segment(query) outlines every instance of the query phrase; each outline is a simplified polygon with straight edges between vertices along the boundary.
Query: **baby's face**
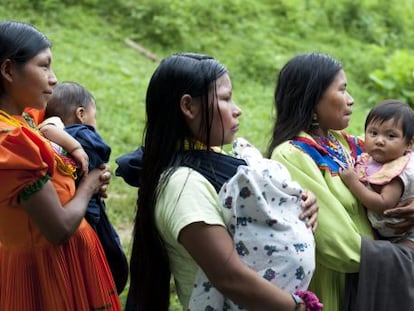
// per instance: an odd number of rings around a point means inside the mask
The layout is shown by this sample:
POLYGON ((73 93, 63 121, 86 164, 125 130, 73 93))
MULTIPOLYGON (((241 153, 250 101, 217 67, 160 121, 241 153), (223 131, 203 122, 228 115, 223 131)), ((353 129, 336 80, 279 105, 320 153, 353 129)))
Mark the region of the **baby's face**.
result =
POLYGON ((411 148, 411 144, 407 143, 404 137, 402 127, 402 121, 395 122, 394 118, 383 122, 378 120, 374 120, 368 124, 365 134, 365 144, 366 152, 371 155, 374 160, 380 163, 385 163, 396 159, 402 156, 411 148))

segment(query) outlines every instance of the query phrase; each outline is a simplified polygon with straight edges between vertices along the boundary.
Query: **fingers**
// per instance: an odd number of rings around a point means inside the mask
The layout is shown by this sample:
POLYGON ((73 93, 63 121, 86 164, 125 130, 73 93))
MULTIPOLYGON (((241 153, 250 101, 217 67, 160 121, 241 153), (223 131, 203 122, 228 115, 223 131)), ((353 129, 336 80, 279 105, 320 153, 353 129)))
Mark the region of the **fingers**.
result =
POLYGON ((318 204, 317 206, 316 204, 309 208, 305 211, 300 214, 299 217, 302 220, 306 220, 306 223, 307 227, 314 228, 314 226, 316 230, 316 226, 318 215, 318 204))
POLYGON ((310 218, 308 219, 312 218, 313 215, 318 212, 318 208, 319 208, 317 204, 313 204, 305 210, 300 214, 299 218, 303 220, 303 219, 310 218))
POLYGON ((100 165, 99 168, 99 169, 103 170, 110 171, 110 165, 106 163, 104 163, 100 165))
POLYGON ((102 173, 101 173, 100 177, 100 181, 104 183, 109 183, 110 180, 112 176, 110 171, 106 171, 106 170, 102 173))
POLYGON ((412 203, 414 206, 414 198, 409 198, 409 199, 399 202, 400 203, 396 206, 399 207, 410 207, 412 203))
POLYGON ((306 222, 306 226, 312 230, 314 232, 316 231, 317 225, 318 212, 316 211, 309 217, 308 218, 306 222))
POLYGON ((82 176, 86 176, 88 172, 89 157, 88 156, 86 152, 85 152, 83 148, 79 148, 77 149, 73 150, 71 154, 79 166, 81 171, 82 176))
POLYGON ((108 197, 107 196, 107 192, 110 181, 112 177, 112 175, 109 169, 109 165, 101 165, 99 168, 91 170, 88 174, 88 176, 84 176, 87 178, 83 178, 81 182, 88 185, 93 188, 93 193, 98 194, 104 198, 108 197))
POLYGON ((89 158, 88 160, 88 158, 84 158, 82 164, 82 170, 84 175, 87 175, 88 171, 89 158))
POLYGON ((406 232, 412 228, 413 226, 413 221, 407 220, 392 224, 391 223, 387 223, 387 227, 394 229, 396 234, 401 234, 406 232))
POLYGON ((301 195, 302 203, 302 208, 305 209, 309 208, 311 206, 316 203, 316 198, 314 194, 312 192, 308 191, 303 191, 301 195))
POLYGON ((108 188, 108 185, 106 184, 104 185, 102 185, 99 190, 99 193, 102 198, 107 198, 108 196, 107 192, 108 188))
POLYGON ((313 222, 308 222, 308 225, 311 229, 313 233, 316 232, 317 226, 317 216, 315 213, 314 218, 315 219, 311 221, 313 222))
POLYGON ((410 218, 414 219, 414 208, 411 207, 411 205, 407 205, 409 206, 399 207, 395 208, 386 210, 384 211, 384 215, 388 217, 405 218, 410 218))
POLYGON ((100 166, 101 172, 102 172, 100 176, 100 182, 102 183, 99 189, 99 193, 102 198, 107 198, 108 196, 107 192, 108 190, 108 186, 112 177, 112 174, 111 174, 109 165, 105 164, 100 166))
POLYGON ((86 176, 88 173, 88 164, 87 162, 83 162, 82 164, 81 162, 81 172, 82 176, 86 176))
POLYGON ((318 213, 319 207, 317 203, 317 200, 313 193, 308 191, 305 191, 302 195, 302 200, 303 200, 302 204, 303 212, 299 215, 299 219, 306 220, 306 225, 311 228, 314 233, 317 227, 317 223, 318 213))
MULTIPOLYGON (((310 209, 315 208, 314 206, 315 204, 317 209, 317 203, 316 205, 317 200, 313 193, 308 191, 304 191, 301 196, 302 202, 301 206, 305 213, 309 212, 310 209)), ((308 216, 310 216, 309 214, 308 216)))
POLYGON ((384 215, 388 217, 399 218, 402 220, 397 223, 387 223, 387 226, 395 230, 396 233, 399 234, 406 232, 409 230, 411 230, 414 225, 414 208, 413 199, 408 200, 404 201, 398 207, 390 209, 384 211, 384 215))

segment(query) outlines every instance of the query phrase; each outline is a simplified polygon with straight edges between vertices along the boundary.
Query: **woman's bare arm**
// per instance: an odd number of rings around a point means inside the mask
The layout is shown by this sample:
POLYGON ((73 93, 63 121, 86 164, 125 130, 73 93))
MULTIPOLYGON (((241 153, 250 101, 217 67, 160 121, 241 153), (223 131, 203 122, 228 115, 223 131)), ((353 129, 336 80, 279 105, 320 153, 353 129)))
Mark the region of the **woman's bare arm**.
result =
POLYGON ((21 203, 25 210, 33 220, 39 227, 43 235, 52 243, 58 245, 65 241, 75 232, 84 216, 88 203, 92 196, 100 191, 103 186, 105 189, 111 177, 108 166, 99 169, 95 169, 83 178, 73 198, 64 206, 61 205, 56 191, 51 181, 49 181, 37 192, 31 195, 27 200, 23 200, 21 203))
POLYGON ((180 232, 179 241, 185 248, 203 270, 213 285, 225 296, 249 310, 270 310, 291 311, 295 310, 295 304, 290 294, 284 291, 262 278, 257 273, 246 266, 240 259, 236 251, 232 240, 225 227, 214 225, 208 225, 198 221, 187 226, 180 232))

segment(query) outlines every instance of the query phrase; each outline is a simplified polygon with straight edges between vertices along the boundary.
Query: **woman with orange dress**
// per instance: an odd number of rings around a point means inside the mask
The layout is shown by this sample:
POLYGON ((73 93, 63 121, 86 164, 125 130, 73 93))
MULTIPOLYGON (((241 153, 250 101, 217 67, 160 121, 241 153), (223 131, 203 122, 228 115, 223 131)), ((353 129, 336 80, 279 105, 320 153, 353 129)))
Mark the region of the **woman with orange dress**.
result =
POLYGON ((57 81, 51 67, 52 57, 50 41, 31 25, 17 22, 0 22, 0 173, 2 184, 0 191, 0 310, 50 311, 63 310, 71 311, 96 310, 121 310, 113 279, 102 248, 94 231, 85 220, 84 216, 89 200, 95 193, 105 192, 110 179, 110 172, 107 166, 91 171, 83 178, 78 188, 75 189, 72 161, 55 151, 50 142, 41 136, 36 129, 34 121, 23 111, 27 108, 43 109, 50 96, 57 81))

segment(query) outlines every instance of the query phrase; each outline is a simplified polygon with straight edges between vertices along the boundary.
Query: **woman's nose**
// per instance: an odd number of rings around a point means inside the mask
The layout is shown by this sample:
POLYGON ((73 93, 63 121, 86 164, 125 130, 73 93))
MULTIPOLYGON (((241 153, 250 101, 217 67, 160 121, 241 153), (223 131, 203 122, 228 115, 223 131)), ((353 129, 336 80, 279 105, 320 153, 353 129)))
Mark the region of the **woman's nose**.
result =
POLYGON ((49 84, 53 86, 57 84, 58 81, 56 76, 54 72, 52 71, 54 70, 50 70, 48 80, 49 80, 49 84))
POLYGON ((236 108, 232 111, 234 111, 233 114, 235 117, 240 117, 242 114, 242 110, 235 104, 234 103, 234 108, 236 108))
POLYGON ((346 92, 348 99, 347 101, 348 105, 352 106, 354 104, 354 100, 352 96, 351 96, 349 92, 346 92))

